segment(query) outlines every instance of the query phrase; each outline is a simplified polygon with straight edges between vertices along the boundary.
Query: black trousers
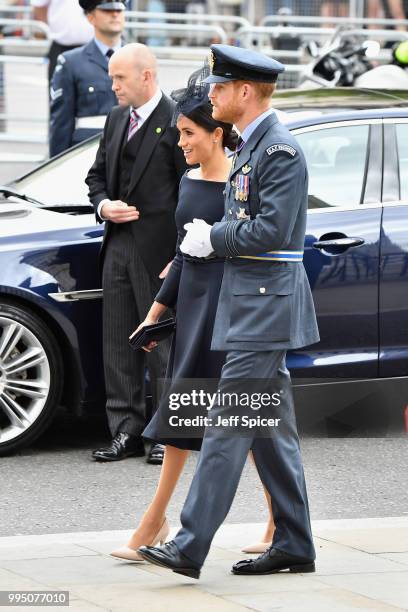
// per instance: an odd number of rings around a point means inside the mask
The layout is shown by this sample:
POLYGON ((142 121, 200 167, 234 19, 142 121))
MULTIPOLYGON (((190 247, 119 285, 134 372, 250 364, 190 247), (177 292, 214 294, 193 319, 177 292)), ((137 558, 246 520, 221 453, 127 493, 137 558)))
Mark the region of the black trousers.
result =
POLYGON ((157 408, 157 380, 165 377, 169 350, 170 340, 163 341, 150 353, 141 350, 135 351, 128 345, 128 337, 145 317, 161 284, 160 278, 153 278, 149 275, 137 250, 130 223, 113 225, 105 251, 102 282, 103 290, 103 343, 105 382, 107 402, 106 407, 109 426, 113 437, 119 432, 140 435, 146 424, 145 381, 145 367, 148 366, 153 402, 153 409, 157 408))

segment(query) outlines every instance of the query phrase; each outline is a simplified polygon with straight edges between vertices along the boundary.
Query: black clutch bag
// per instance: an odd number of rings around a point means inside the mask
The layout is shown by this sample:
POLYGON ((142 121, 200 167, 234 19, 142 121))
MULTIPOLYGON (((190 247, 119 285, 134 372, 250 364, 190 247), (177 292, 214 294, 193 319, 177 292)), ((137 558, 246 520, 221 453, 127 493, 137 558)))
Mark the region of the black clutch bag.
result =
POLYGON ((176 321, 171 318, 158 322, 158 323, 145 326, 138 331, 133 332, 129 338, 129 344, 135 351, 147 345, 152 341, 156 341, 158 342, 168 337, 174 332, 176 325, 176 321))

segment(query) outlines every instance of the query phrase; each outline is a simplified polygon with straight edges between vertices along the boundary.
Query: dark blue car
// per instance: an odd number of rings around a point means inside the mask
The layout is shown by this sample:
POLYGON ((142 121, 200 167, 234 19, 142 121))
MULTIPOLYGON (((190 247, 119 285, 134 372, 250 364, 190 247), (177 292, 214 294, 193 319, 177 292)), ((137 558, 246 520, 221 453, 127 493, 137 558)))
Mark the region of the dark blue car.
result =
MULTIPOLYGON (((374 425, 382 430, 403 427, 408 375, 408 92, 373 92, 342 89, 307 92, 286 91, 274 98, 274 105, 302 146, 306 156, 310 176, 308 221, 304 259, 315 301, 321 337, 320 343, 289 354, 288 364, 297 385, 297 414, 301 430, 353 434, 374 425)), ((83 180, 95 156, 98 139, 90 140, 54 159, 2 190, 0 209, 0 455, 14 451, 33 441, 49 424, 59 404, 78 414, 104 406, 101 335, 101 282, 97 259, 104 227, 96 224, 83 180), (13 189, 35 201, 28 202, 11 194, 13 189)))

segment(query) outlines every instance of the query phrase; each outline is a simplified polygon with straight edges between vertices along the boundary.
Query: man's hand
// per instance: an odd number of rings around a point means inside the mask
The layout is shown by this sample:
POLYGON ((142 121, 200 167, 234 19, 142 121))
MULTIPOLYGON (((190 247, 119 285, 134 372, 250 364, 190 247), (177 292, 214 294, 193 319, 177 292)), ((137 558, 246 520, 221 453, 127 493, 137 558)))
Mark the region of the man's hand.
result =
POLYGON ((139 220, 139 212, 135 206, 129 206, 125 203, 119 200, 115 201, 109 201, 104 204, 101 209, 101 214, 102 218, 111 221, 115 223, 123 223, 131 221, 139 220))
POLYGON ((202 219, 194 219, 192 223, 188 223, 183 227, 188 231, 183 241, 180 246, 180 250, 184 253, 197 257, 206 257, 214 251, 211 243, 210 236, 212 226, 208 224, 202 219))

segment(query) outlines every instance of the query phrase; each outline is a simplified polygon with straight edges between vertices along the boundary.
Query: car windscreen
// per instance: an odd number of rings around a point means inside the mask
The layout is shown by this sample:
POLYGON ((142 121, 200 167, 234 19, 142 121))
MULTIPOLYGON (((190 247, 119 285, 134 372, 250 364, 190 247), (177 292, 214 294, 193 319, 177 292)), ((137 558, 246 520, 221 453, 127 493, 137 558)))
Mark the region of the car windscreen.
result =
POLYGON ((38 200, 49 207, 56 204, 79 205, 89 206, 88 188, 84 181, 89 169, 94 162, 98 144, 98 140, 93 139, 45 164, 28 175, 15 182, 14 186, 18 191, 38 200))

